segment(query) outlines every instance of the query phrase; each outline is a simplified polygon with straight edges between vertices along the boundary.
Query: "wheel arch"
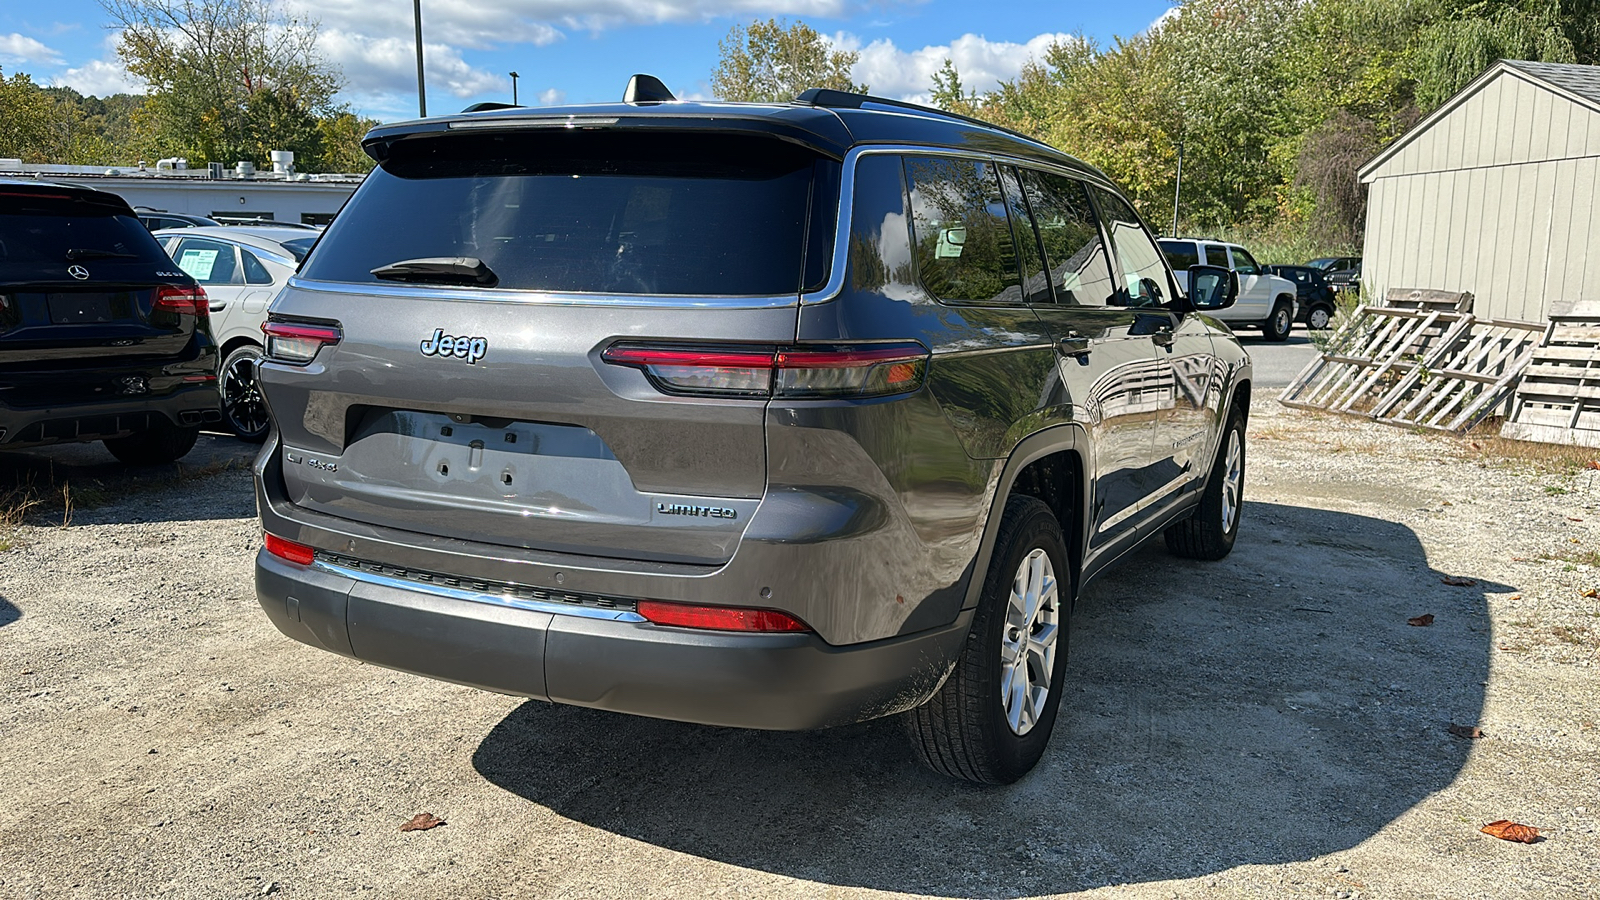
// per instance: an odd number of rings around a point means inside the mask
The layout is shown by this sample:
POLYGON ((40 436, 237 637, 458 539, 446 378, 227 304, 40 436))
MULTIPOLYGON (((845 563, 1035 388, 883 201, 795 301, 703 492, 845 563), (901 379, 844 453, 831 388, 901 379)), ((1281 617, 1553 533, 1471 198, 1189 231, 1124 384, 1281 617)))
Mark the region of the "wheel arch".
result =
POLYGON ((261 342, 244 335, 234 335, 226 340, 219 349, 219 367, 221 362, 226 360, 227 356, 242 345, 252 345, 263 350, 264 348, 261 342))
POLYGON ((1088 477, 1090 448, 1084 429, 1078 425, 1060 425, 1034 434, 1019 443, 1002 468, 994 490, 978 551, 974 559, 963 609, 971 609, 977 605, 996 541, 1005 505, 1010 496, 1019 493, 1039 498, 1055 513, 1066 541, 1071 582, 1071 596, 1075 602, 1081 579, 1086 533, 1084 529, 1091 490, 1088 477))

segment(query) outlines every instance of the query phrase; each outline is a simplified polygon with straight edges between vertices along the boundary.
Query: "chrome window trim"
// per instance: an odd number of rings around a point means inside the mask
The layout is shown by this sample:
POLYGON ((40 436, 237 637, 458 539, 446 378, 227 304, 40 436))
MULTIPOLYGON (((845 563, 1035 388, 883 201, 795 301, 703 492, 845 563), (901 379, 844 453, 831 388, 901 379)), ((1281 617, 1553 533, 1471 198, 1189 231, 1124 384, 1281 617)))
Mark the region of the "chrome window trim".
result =
POLYGON ((317 560, 309 566, 314 570, 366 583, 407 591, 445 597, 453 599, 545 613, 620 622, 641 623, 649 621, 636 612, 625 610, 612 610, 525 599, 499 594, 468 590, 441 585, 423 585, 413 581, 389 577, 317 560))
POLYGON ((486 290, 445 285, 385 284, 315 281, 296 275, 289 279, 288 288, 312 292, 410 298, 415 299, 421 291, 431 300, 450 300, 531 303, 544 305, 660 308, 765 309, 797 306, 798 294, 755 296, 607 294, 503 289, 486 290))
POLYGON ((936 156, 971 159, 1050 172, 1116 191, 1109 181, 1086 167, 1081 169, 1022 156, 928 145, 875 144, 855 147, 847 153, 842 164, 839 204, 835 227, 835 238, 829 280, 821 289, 800 295, 801 305, 821 304, 835 299, 843 290, 848 254, 856 164, 863 155, 890 154, 905 156, 936 156))

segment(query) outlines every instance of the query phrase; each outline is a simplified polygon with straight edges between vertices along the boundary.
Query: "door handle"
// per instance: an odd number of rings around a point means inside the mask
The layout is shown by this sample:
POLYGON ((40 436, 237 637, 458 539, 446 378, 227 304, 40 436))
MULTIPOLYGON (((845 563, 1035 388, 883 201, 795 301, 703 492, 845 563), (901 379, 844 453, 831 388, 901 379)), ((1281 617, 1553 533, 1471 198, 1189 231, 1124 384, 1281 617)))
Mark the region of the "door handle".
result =
POLYGON ((1153 341, 1157 346, 1164 347, 1171 347, 1175 340, 1175 334, 1170 330, 1163 330, 1152 333, 1151 337, 1153 341))
POLYGON ((228 301, 210 301, 209 306, 209 312, 218 312, 223 310, 228 306, 228 301))
POLYGON ((1075 333, 1057 340, 1057 348, 1062 354, 1081 358, 1088 355, 1091 350, 1089 338, 1080 336, 1075 333))

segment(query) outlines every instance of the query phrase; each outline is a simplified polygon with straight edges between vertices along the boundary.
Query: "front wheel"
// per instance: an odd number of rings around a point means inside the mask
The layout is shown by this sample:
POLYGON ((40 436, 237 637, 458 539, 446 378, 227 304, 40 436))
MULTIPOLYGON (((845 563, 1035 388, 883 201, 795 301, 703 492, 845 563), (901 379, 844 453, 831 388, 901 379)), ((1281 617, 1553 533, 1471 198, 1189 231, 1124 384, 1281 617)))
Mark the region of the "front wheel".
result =
POLYGON ((1288 303, 1280 302, 1274 309, 1271 315, 1262 325, 1263 335, 1266 340, 1272 342, 1281 342, 1286 340, 1289 336, 1293 320, 1291 307, 1288 303))
POLYGON ((1241 516, 1245 468, 1245 419, 1243 413, 1236 409, 1231 412, 1219 446, 1218 453, 1199 504, 1190 516, 1167 527, 1163 533, 1168 551, 1182 557, 1204 560, 1220 560, 1230 553, 1235 541, 1241 516))
POLYGON ((188 453, 196 444, 200 429, 196 427, 185 428, 167 424, 161 424, 146 431, 123 437, 107 439, 103 442, 108 451, 125 464, 138 466, 159 465, 174 462, 188 453))
POLYGON ((1036 498, 1018 495, 1008 498, 978 608, 962 654, 948 680, 928 702, 906 714, 906 721, 917 755, 934 770, 956 778, 987 784, 1010 784, 1029 772, 1043 755, 1056 719, 1067 652, 1071 582, 1061 529, 1049 507, 1036 498))
POLYGON ((1333 318, 1333 309, 1323 306, 1318 306, 1311 309, 1307 315, 1306 324, 1310 330, 1327 330, 1333 318))
POLYGON ((245 344, 230 352, 221 368, 219 390, 222 412, 229 427, 242 440, 252 443, 265 441, 270 425, 267 408, 261 394, 257 373, 263 354, 261 348, 253 344, 245 344))

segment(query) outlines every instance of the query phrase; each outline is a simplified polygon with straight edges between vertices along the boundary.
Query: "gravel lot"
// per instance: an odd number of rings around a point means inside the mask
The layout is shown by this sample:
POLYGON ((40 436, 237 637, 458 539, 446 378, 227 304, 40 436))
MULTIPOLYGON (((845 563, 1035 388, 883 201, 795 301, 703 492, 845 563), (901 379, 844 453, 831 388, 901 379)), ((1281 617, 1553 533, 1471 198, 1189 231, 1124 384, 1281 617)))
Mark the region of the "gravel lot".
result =
MULTIPOLYGON (((892 720, 802 735, 729 731, 548 706, 401 675, 313 650, 278 636, 254 603, 250 560, 259 540, 247 474, 240 469, 174 481, 171 472, 125 476, 96 447, 0 458, 0 480, 47 469, 80 485, 100 480, 110 501, 24 527, 0 558, 0 897, 413 897, 856 896, 881 892, 968 898, 1073 894, 1104 898, 1299 897, 1600 897, 1600 601, 1582 595, 1600 576, 1581 560, 1600 546, 1596 472, 1544 474, 1480 459, 1469 443, 1283 410, 1263 396, 1253 417, 1248 503, 1238 549, 1222 564, 1183 563, 1151 544, 1092 587, 1076 611, 1064 707, 1047 760, 1020 785, 993 790, 945 781, 917 767, 892 720), (1531 846, 1497 841, 1476 829, 1502 817, 1540 827, 1547 839, 1531 846), (400 834, 398 825, 422 811, 449 821, 432 830, 400 834), (1476 742, 1447 734, 1451 722, 1484 728, 1476 742)), ((202 455, 213 470, 248 453, 224 439, 207 439, 202 455)))

